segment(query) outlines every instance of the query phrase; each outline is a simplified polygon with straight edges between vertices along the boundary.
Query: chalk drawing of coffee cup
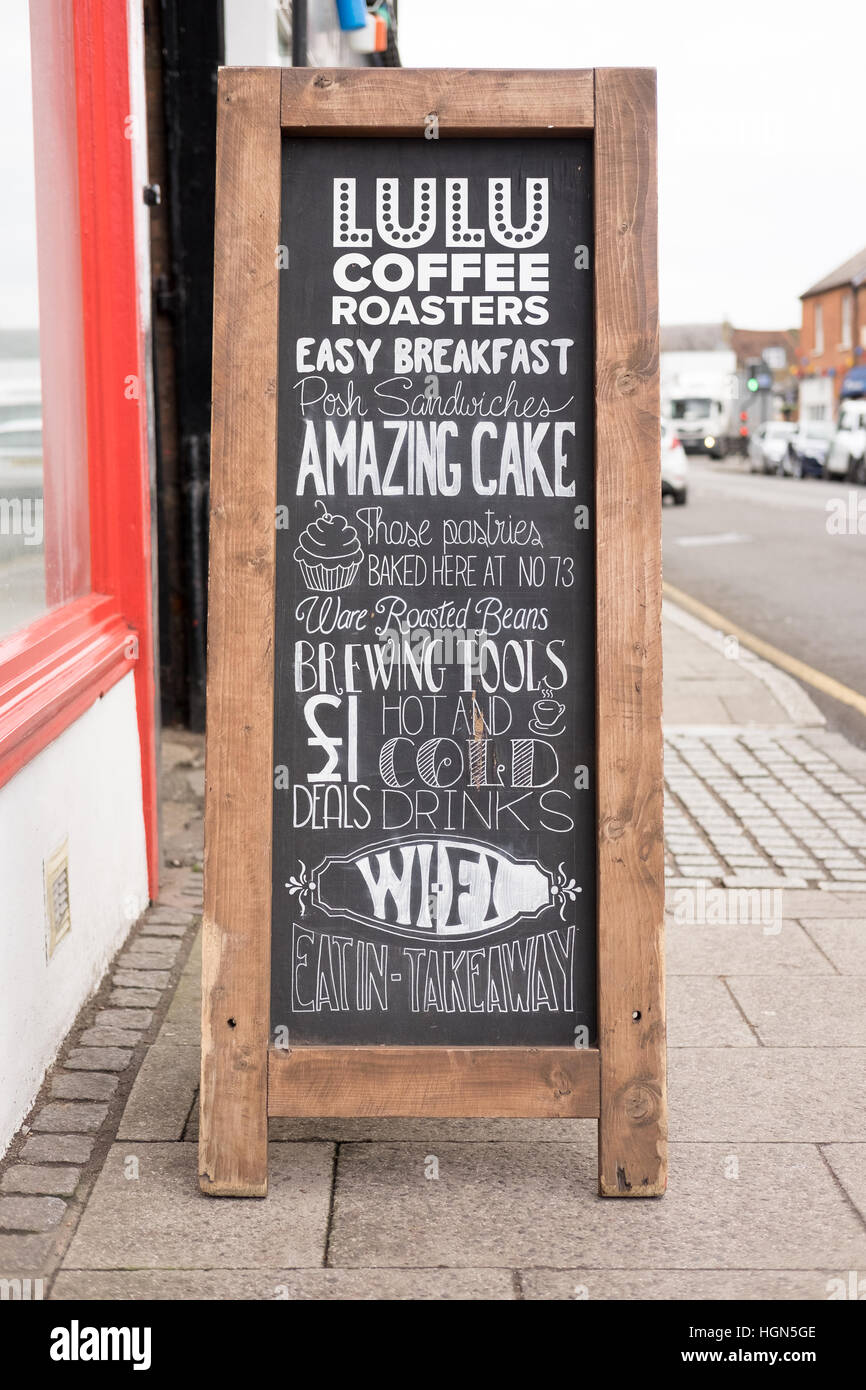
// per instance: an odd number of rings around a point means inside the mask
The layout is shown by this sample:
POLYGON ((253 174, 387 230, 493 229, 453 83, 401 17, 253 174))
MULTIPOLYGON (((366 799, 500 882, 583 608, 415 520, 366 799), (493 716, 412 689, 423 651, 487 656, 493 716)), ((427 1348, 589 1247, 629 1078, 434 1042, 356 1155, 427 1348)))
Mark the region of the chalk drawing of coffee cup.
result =
POLYGON ((533 717, 529 722, 529 728, 534 733, 555 737, 564 732, 564 721, 561 727, 557 727, 562 720, 565 712, 565 705, 551 698, 542 698, 535 702, 533 709, 533 717))

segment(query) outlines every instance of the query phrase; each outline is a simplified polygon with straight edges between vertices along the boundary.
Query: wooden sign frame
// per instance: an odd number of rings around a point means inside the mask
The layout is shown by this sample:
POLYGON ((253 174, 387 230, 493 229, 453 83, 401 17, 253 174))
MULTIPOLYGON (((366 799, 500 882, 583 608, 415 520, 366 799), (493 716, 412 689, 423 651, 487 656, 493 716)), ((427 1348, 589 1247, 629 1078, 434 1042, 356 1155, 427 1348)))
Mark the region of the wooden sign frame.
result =
POLYGON ((666 1111, 663 955, 664 887, 662 820, 660 476, 656 243, 657 236, 655 71, 639 69, 535 71, 238 69, 220 71, 217 157, 204 907, 204 950, 200 1176, 202 1190, 213 1195, 266 1195, 268 1116, 474 1116, 599 1118, 599 1191, 606 1196, 660 1195, 666 1182, 666 1111), (275 538, 281 135, 423 137, 429 114, 437 115, 439 137, 590 136, 594 146, 597 664, 598 1047, 296 1047, 289 1051, 269 1050, 275 538))

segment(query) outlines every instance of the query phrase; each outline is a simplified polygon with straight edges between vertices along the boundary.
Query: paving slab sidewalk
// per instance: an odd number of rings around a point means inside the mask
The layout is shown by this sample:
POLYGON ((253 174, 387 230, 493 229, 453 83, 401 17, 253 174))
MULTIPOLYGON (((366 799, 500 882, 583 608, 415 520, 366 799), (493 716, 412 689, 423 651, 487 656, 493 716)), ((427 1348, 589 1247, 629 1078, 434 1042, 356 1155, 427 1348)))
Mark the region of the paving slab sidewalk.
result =
POLYGON ((866 756, 833 733, 800 686, 680 611, 665 605, 671 1180, 666 1198, 642 1202, 601 1201, 595 1194, 594 1121, 424 1120, 272 1120, 269 1194, 267 1201, 214 1200, 198 1193, 196 1153, 200 979, 194 868, 200 845, 200 749, 166 739, 169 842, 180 866, 125 953, 104 1003, 86 1020, 93 1039, 73 1038, 72 1059, 106 1036, 105 1098, 73 1087, 81 1061, 60 1066, 0 1178, 0 1202, 16 1202, 8 1235, 0 1235, 0 1271, 43 1276, 54 1299, 825 1299, 834 1282, 866 1269, 866 892, 866 756), (89 1106, 63 1133, 44 1119, 52 1105, 89 1106), (109 1068, 115 1051, 129 1057, 118 1073, 109 1068))

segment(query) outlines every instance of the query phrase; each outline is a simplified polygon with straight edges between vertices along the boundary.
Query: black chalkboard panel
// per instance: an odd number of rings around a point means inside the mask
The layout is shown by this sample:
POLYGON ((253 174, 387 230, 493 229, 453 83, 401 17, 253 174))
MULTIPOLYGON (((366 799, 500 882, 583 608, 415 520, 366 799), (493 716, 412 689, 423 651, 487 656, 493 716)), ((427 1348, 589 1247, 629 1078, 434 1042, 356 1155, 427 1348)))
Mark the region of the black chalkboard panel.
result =
POLYGON ((596 1041, 595 882, 592 193, 590 143, 581 139, 434 140, 306 138, 283 142, 280 264, 272 956, 272 1029, 276 1044, 592 1044, 596 1041))

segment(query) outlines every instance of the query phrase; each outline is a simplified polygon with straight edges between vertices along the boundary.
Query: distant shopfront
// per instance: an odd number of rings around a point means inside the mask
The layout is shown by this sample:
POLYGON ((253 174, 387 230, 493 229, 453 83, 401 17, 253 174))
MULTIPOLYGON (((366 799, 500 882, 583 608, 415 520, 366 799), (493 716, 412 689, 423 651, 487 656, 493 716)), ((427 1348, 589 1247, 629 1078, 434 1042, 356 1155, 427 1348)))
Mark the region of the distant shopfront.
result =
POLYGON ((835 409, 833 379, 829 377, 805 377, 800 381, 799 398, 799 412, 801 420, 833 420, 835 409))
POLYGON ((866 397, 866 364, 855 368, 846 373, 841 385, 840 394, 840 399, 858 399, 866 397))
POLYGON ((866 393, 866 247, 811 287, 802 296, 802 323, 798 366, 800 379, 800 414, 803 419, 835 419, 839 401, 866 393))

